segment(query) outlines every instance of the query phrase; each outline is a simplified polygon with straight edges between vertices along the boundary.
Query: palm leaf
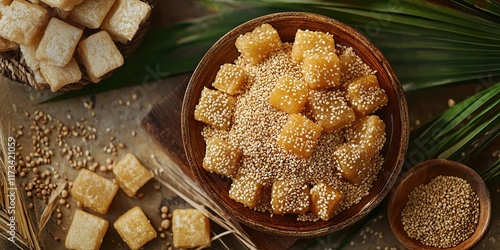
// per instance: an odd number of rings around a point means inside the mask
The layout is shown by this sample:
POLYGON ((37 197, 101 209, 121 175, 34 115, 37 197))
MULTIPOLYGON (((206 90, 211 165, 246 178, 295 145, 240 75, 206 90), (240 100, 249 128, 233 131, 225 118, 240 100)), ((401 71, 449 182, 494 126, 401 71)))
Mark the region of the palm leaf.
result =
MULTIPOLYGON (((478 124, 476 128, 464 135, 455 139, 459 141, 457 142, 439 155, 437 158, 441 158, 453 160, 457 161, 461 161, 467 158, 464 150, 471 146, 474 147, 472 143, 476 141, 482 137, 490 133, 493 134, 498 134, 500 119, 500 113, 496 113, 498 114, 492 117, 485 122, 478 124)), ((493 140, 493 138, 490 139, 493 140)))
POLYGON ((490 138, 484 141, 483 145, 486 145, 495 139, 499 135, 498 131, 500 122, 500 83, 497 84, 457 104, 418 129, 412 131, 410 142, 407 153, 407 168, 417 164, 424 160, 439 157, 463 162, 478 150, 471 150, 465 153, 465 149, 474 148, 472 144, 488 133, 490 138), (417 153, 426 155, 418 160, 412 159, 417 153))
POLYGON ((98 84, 87 85, 81 90, 62 94, 46 101, 55 101, 98 93, 118 88, 155 82, 168 77, 192 71, 208 48, 224 34, 239 24, 256 17, 279 11, 306 11, 326 15, 344 22, 356 28, 367 36, 381 49, 393 66, 401 81, 405 90, 409 91, 457 82, 476 80, 484 75, 500 78, 500 66, 496 59, 500 54, 500 30, 498 24, 500 17, 485 14, 484 10, 467 4, 462 1, 446 2, 448 3, 412 0, 400 1, 395 5, 379 1, 360 0, 347 2, 320 0, 307 1, 303 0, 259 0, 253 1, 231 0, 205 0, 206 5, 219 10, 216 14, 177 23, 172 26, 149 31, 139 48, 114 75, 98 84))
POLYGON ((454 3, 455 2, 466 8, 475 9, 479 9, 487 13, 495 16, 500 17, 500 2, 496 1, 484 0, 473 0, 475 1, 469 0, 454 0, 454 3))
POLYGON ((498 102, 498 95, 500 92, 500 84, 496 84, 490 88, 475 95, 457 104, 440 115, 431 120, 426 124, 413 131, 414 136, 414 140, 421 140, 425 138, 441 137, 445 134, 450 132, 454 128, 456 127, 474 113, 484 108, 485 104, 491 100, 498 102))
POLYGON ((486 180, 491 180, 498 176, 500 176, 500 159, 497 159, 495 163, 494 163, 485 171, 481 174, 481 177, 486 180))

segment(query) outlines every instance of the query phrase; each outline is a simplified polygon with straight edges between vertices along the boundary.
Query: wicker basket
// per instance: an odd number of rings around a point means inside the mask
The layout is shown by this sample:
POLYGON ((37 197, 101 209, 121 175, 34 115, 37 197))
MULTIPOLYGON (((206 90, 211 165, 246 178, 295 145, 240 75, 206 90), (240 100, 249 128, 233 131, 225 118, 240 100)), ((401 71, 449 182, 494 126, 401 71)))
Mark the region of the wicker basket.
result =
MULTIPOLYGON (((29 85, 38 90, 45 89, 51 87, 45 82, 38 82, 33 71, 27 66, 25 61, 21 56, 20 50, 14 50, 16 51, 11 51, 0 53, 0 75, 4 76, 14 81, 29 85)), ((151 21, 151 14, 154 8, 155 2, 157 0, 140 0, 150 5, 152 10, 147 18, 140 26, 138 31, 132 40, 128 44, 117 43, 117 47, 125 59, 134 52, 140 44, 146 33, 151 21)), ((57 91, 65 91, 81 89, 82 87, 91 82, 84 67, 80 64, 82 72, 82 79, 78 82, 66 85, 57 91)), ((113 71, 100 78, 104 79, 112 75, 113 71)))

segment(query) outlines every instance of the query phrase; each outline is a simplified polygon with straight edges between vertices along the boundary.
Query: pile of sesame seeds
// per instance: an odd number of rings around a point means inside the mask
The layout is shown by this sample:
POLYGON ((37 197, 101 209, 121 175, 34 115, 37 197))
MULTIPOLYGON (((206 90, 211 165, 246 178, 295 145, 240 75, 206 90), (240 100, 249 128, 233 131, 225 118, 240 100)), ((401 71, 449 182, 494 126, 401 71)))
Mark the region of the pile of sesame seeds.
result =
POLYGON ((438 176, 430 181, 428 184, 424 184, 417 187, 409 194, 407 203, 402 212, 401 217, 404 228, 409 237, 416 239, 428 246, 443 248, 454 247, 469 238, 475 231, 479 218, 479 199, 467 181, 458 177, 450 176, 438 176))
MULTIPOLYGON (((345 141, 345 130, 334 131, 330 133, 324 133, 319 137, 316 148, 311 156, 305 159, 287 152, 276 143, 276 137, 280 132, 287 120, 289 115, 274 108, 269 103, 269 96, 276 82, 285 75, 299 79, 303 79, 302 64, 294 62, 291 57, 292 44, 284 43, 281 49, 272 53, 268 59, 256 65, 252 64, 243 57, 239 57, 234 63, 243 68, 246 74, 247 82, 241 94, 236 97, 235 111, 232 121, 232 125, 230 131, 220 130, 210 126, 204 126, 203 135, 206 139, 213 137, 221 138, 234 145, 239 145, 243 152, 238 173, 251 176, 264 186, 259 202, 254 209, 258 211, 269 211, 272 215, 272 209, 270 205, 270 188, 276 180, 288 180, 309 185, 324 182, 343 193, 344 198, 340 205, 339 211, 346 209, 357 203, 368 194, 376 175, 380 169, 384 160, 381 156, 375 156, 373 160, 374 165, 367 177, 361 184, 355 185, 343 179, 333 155, 337 146, 345 141)), ((374 72, 356 56, 356 69, 349 67, 349 72, 357 76, 372 74, 374 72)), ((298 216, 298 220, 317 220, 317 218, 309 213, 298 216)), ((305 110, 303 114, 310 117, 312 112, 305 110)), ((344 46, 339 50, 346 50, 344 46)))

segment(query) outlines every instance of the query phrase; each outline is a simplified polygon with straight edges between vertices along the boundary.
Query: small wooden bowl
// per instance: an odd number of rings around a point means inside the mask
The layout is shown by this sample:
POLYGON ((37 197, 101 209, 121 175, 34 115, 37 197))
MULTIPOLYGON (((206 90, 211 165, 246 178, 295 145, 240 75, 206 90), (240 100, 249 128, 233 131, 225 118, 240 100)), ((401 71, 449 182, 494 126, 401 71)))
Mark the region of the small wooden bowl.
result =
POLYGON ((408 142, 409 127, 406 100, 401 86, 395 74, 381 52, 362 35, 352 28, 336 20, 321 15, 299 12, 286 12, 268 15, 251 20, 237 27, 222 37, 203 57, 193 74, 188 85, 183 102, 181 114, 182 137, 187 158, 191 169, 199 183, 213 200, 239 221, 255 229, 269 233, 287 236, 300 237, 312 237, 335 232, 355 223, 373 209, 386 195, 396 180, 403 164, 408 142), (384 120, 386 127, 387 141, 381 153, 386 159, 369 194, 358 203, 348 209, 341 212, 328 221, 298 221, 296 216, 276 216, 270 217, 269 213, 258 212, 246 207, 229 198, 230 181, 215 174, 211 174, 203 169, 202 164, 205 153, 205 142, 201 134, 204 124, 194 120, 194 111, 202 90, 205 86, 210 88, 221 64, 233 62, 240 55, 235 46, 236 37, 249 31, 264 23, 271 24, 278 32, 283 42, 293 42, 297 29, 304 29, 327 32, 334 35, 336 43, 352 47, 361 58, 377 72, 377 76, 381 86, 386 92, 389 98, 388 105, 376 113, 384 120))
POLYGON ((438 159, 434 159, 422 163, 414 167, 402 175, 391 192, 388 201, 388 220, 392 230, 401 243, 410 249, 441 249, 434 247, 429 247, 417 240, 409 237, 403 227, 401 219, 401 213, 407 202, 409 193, 416 187, 422 184, 426 184, 434 178, 440 175, 449 176, 455 176, 466 180, 470 185, 479 198, 480 206, 480 213, 478 225, 473 235, 469 238, 458 245, 450 249, 470 249, 480 242, 487 232, 490 224, 492 210, 489 192, 482 178, 472 169, 462 164, 448 160, 438 159))

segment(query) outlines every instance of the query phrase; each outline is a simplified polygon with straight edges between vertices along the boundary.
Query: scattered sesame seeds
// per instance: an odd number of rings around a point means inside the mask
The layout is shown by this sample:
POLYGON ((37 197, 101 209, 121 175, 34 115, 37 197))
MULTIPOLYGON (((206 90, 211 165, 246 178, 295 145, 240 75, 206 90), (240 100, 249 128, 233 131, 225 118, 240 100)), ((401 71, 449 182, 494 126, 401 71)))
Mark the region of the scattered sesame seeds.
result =
MULTIPOLYGON (((97 143, 97 128, 91 124, 92 119, 88 119, 90 113, 85 117, 75 117, 70 114, 65 114, 61 119, 48 113, 37 110, 31 113, 25 112, 25 126, 17 126, 13 134, 22 139, 18 141, 17 152, 16 172, 20 178, 21 186, 30 200, 28 208, 32 209, 38 202, 33 199, 40 199, 44 204, 48 204, 49 199, 58 187, 61 181, 69 179, 62 174, 58 170, 65 167, 70 167, 78 170, 85 168, 95 172, 99 166, 98 160, 92 155, 90 142, 97 143), (22 141, 24 145, 24 150, 20 143, 22 141)), ((57 224, 63 226, 64 212, 59 211, 63 208, 68 209, 72 206, 72 198, 69 192, 72 185, 71 181, 68 186, 63 190, 57 200, 57 212, 53 214, 57 220, 57 224)), ((119 149, 126 148, 125 144, 116 140, 115 144, 111 148, 111 154, 116 153, 119 149)), ((89 102, 85 108, 91 109, 89 102)))

